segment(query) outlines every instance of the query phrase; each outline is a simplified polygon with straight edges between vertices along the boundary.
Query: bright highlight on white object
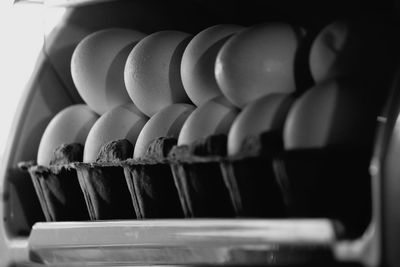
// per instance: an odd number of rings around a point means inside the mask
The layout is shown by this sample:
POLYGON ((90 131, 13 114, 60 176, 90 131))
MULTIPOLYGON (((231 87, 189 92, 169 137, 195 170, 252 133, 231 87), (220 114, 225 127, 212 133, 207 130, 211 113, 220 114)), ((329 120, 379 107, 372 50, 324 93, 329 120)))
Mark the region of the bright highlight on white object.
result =
POLYGON ((227 147, 228 155, 232 156, 237 155, 240 151, 244 140, 249 137, 256 137, 265 132, 275 132, 281 136, 284 123, 288 112, 294 100, 294 97, 288 94, 280 93, 273 93, 257 100, 247 105, 237 117, 233 123, 228 135, 227 147))
POLYGON ((95 32, 84 38, 75 49, 71 61, 71 74, 76 87, 83 100, 95 111, 100 115, 120 105, 132 102, 126 90, 124 80, 124 71, 126 60, 129 54, 138 41, 146 35, 140 32, 127 29, 113 28, 95 32))
POLYGON ((87 105, 81 104, 77 104, 66 108, 59 112, 49 123, 41 139, 38 151, 37 162, 40 165, 49 166, 51 158, 57 147, 63 144, 76 143, 84 145, 88 134, 92 126, 98 118, 98 115, 90 109, 87 105))
POLYGON ((195 108, 195 106, 188 104, 174 104, 165 108, 153 115, 143 128, 137 140, 134 151, 134 158, 139 158, 144 156, 147 150, 149 143, 155 139, 161 137, 167 137, 178 138, 180 132, 183 124, 195 108))
POLYGON ((84 162, 90 163, 96 161, 99 152, 102 146, 108 142, 120 139, 128 139, 134 146, 140 132, 147 121, 149 119, 137 109, 133 103, 119 106, 107 112, 100 117, 93 126, 88 135, 84 148, 84 162))
POLYGON ((289 150, 302 149, 309 149, 329 147, 338 147, 369 148, 374 135, 376 124, 376 102, 372 95, 368 93, 364 84, 357 81, 333 79, 328 81, 318 84, 306 92, 296 100, 289 112, 285 123, 283 136, 285 149, 289 150))
POLYGON ((223 96, 219 96, 210 100, 192 112, 185 122, 181 130, 178 140, 178 145, 190 145, 197 141, 212 135, 221 134, 227 134, 233 121, 240 111, 234 106, 223 96))
POLYGON ((174 103, 191 103, 183 87, 180 72, 180 68, 182 56, 191 36, 187 33, 178 31, 160 31, 149 35, 139 42, 134 48, 127 59, 124 74, 126 88, 133 102, 143 113, 150 117, 162 109, 174 103))
POLYGON ((230 37, 245 28, 239 25, 221 24, 207 28, 196 35, 190 42, 186 48, 182 57, 181 70, 182 82, 186 92, 193 103, 198 106, 217 96, 222 94, 222 93, 218 86, 215 78, 214 69, 215 61, 218 53, 223 45, 230 37))
POLYGON ((283 23, 269 23, 254 26, 243 30, 228 40, 221 49, 217 57, 215 65, 215 73, 217 82, 226 98, 238 107, 242 108, 247 104, 261 97, 273 92, 288 93, 293 92, 296 88, 294 76, 294 68, 295 56, 302 36, 299 28, 283 23))

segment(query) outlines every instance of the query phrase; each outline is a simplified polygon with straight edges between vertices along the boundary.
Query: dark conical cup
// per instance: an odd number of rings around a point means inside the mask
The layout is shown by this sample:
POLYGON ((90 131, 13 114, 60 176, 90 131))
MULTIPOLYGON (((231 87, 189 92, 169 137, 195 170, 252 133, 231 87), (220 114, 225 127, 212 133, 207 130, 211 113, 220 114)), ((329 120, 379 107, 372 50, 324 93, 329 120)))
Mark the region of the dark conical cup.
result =
POLYGON ((121 164, 133 154, 133 146, 127 139, 122 139, 109 142, 102 146, 95 163, 75 163, 74 166, 76 168, 80 185, 85 197, 85 200, 92 220, 128 219, 133 219, 138 217, 125 179, 124 170, 121 164))
POLYGON ((31 167, 29 171, 40 202, 47 221, 80 221, 89 220, 89 214, 78 182, 76 170, 66 167, 61 167, 57 170, 46 169, 39 166, 31 167))
POLYGON ((286 211, 289 217, 312 218, 328 218, 340 221, 345 227, 348 236, 356 236, 362 234, 370 221, 371 215, 371 179, 369 173, 370 155, 367 151, 360 149, 353 149, 341 147, 331 147, 320 149, 307 149, 287 151, 283 152, 274 162, 277 177, 284 195, 286 211))
POLYGON ((34 162, 21 162, 18 166, 22 169, 29 172, 31 178, 43 212, 47 221, 78 221, 89 220, 89 213, 78 181, 77 172, 70 163, 74 161, 82 160, 83 146, 76 144, 62 145, 57 148, 50 163, 52 164, 48 167, 38 165, 34 162))
POLYGON ((169 151, 176 143, 176 139, 170 138, 157 138, 149 146, 146 154, 143 159, 135 160, 128 160, 124 165, 124 172, 133 201, 136 202, 139 218, 183 218, 184 216, 177 189, 175 185, 169 162, 166 157, 169 151))
POLYGON ((86 204, 92 220, 128 219, 133 219, 137 218, 135 210, 128 187, 125 180, 124 169, 118 164, 93 164, 77 163, 75 166, 77 172, 80 185, 85 197, 86 204))
POLYGON ((223 157, 221 155, 226 154, 226 136, 212 136, 191 146, 176 146, 170 153, 171 167, 179 194, 182 206, 186 217, 191 218, 202 218, 206 217, 213 218, 227 218, 236 216, 229 191, 226 185, 221 171, 220 164, 223 157))
POLYGON ((242 217, 281 218, 286 216, 282 193, 276 179, 273 164, 273 160, 277 153, 281 152, 282 146, 281 136, 279 132, 268 132, 257 136, 247 138, 243 143, 240 154, 236 156, 227 158, 220 163, 220 165, 225 182, 230 192, 237 216, 242 217))

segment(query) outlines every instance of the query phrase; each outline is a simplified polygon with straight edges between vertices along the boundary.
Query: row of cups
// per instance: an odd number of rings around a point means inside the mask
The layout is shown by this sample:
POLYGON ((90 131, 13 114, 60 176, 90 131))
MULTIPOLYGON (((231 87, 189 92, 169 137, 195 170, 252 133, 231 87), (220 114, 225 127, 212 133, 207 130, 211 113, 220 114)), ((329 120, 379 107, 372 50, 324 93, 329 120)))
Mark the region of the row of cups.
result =
POLYGON ((357 236, 364 231, 371 217, 371 208, 370 181, 368 171, 369 158, 367 151, 350 149, 345 147, 333 147, 322 149, 307 149, 291 151, 283 151, 279 132, 268 132, 246 140, 240 157, 223 157, 226 135, 215 135, 190 146, 176 146, 176 138, 158 138, 151 143, 145 157, 139 160, 129 158, 134 146, 126 140, 117 140, 106 144, 100 152, 96 163, 82 163, 83 146, 76 144, 61 145, 58 149, 52 165, 47 167, 28 162, 22 163, 20 167, 29 172, 34 185, 47 221, 107 220, 142 219, 199 218, 326 218, 337 221, 346 230, 345 234, 357 236))

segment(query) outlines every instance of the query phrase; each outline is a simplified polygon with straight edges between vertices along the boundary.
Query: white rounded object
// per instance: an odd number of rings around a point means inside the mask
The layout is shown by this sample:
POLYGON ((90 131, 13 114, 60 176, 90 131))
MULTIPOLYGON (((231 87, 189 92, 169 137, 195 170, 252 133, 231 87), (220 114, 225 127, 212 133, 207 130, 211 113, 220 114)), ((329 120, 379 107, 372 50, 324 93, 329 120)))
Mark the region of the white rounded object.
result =
POLYGON ((398 32, 392 30, 390 25, 385 24, 376 18, 363 18, 365 19, 347 20, 338 20, 328 25, 320 32, 312 43, 309 60, 310 70, 313 78, 316 83, 339 77, 354 75, 360 75, 363 79, 367 78, 371 80, 379 78, 391 71, 390 69, 393 65, 394 60, 393 53, 397 50, 398 38, 398 32))
POLYGON ((273 93, 263 97, 247 105, 236 118, 233 123, 228 135, 227 146, 227 151, 229 156, 233 156, 240 153, 243 142, 247 137, 258 136, 264 132, 275 131, 282 131, 285 120, 294 99, 293 95, 282 93, 273 93))
POLYGON ((190 39, 191 35, 178 31, 160 31, 147 36, 136 45, 129 55, 126 64, 124 72, 124 78, 127 91, 130 97, 135 104, 142 112, 150 117, 162 109, 174 103, 191 103, 183 87, 180 72, 180 66, 183 53, 190 39))
POLYGON ((231 125, 240 111, 223 96, 219 96, 212 99, 201 106, 191 113, 183 125, 178 140, 178 145, 189 145, 198 140, 206 138, 212 135, 221 134, 228 134, 231 125))
POLYGON ((81 104, 76 104, 68 107, 62 110, 54 116, 46 128, 43 134, 39 145, 37 159, 38 165, 49 166, 53 154, 56 148, 62 144, 77 143, 84 145, 88 134, 92 126, 98 118, 98 115, 90 109, 87 105, 81 104))
POLYGON ((267 94, 276 92, 287 93, 293 92, 296 88, 295 84, 294 67, 295 56, 300 43, 301 35, 301 30, 285 23, 270 23, 250 27, 238 33, 227 41, 221 49, 217 57, 215 65, 215 73, 217 82, 223 93, 232 103, 239 107, 243 107, 247 104, 267 94))
POLYGON ((222 93, 217 84, 214 72, 215 61, 218 53, 222 46, 230 37, 244 28, 244 27, 238 25, 222 24, 210 27, 197 34, 190 42, 186 48, 182 58, 181 69, 181 73, 183 85, 188 96, 195 105, 199 106, 222 93))
POLYGON ((87 36, 78 44, 73 53, 71 63, 71 74, 75 85, 79 93, 88 106, 101 115, 115 107, 123 104, 131 102, 125 87, 123 74, 126 60, 130 52, 137 42, 143 38, 145 34, 134 30, 115 28, 98 31, 87 36))
POLYGON ((285 123, 283 135, 285 149, 289 150, 300 149, 312 149, 333 146, 362 147, 366 145, 371 141, 375 131, 378 109, 372 94, 365 90, 365 86, 361 86, 355 82, 342 81, 336 79, 318 84, 306 92, 295 102, 290 110, 285 123))
POLYGON ((153 115, 145 125, 140 133, 135 146, 134 153, 134 158, 139 158, 144 156, 151 141, 157 138, 162 137, 169 137, 178 138, 180 132, 183 124, 195 108, 195 106, 188 104, 172 104, 153 115))
MULTIPOLYGON (((345 47, 349 39, 349 25, 344 21, 336 21, 325 27, 322 31, 321 31, 313 42, 310 53, 310 71, 315 82, 319 82, 348 73, 354 66, 354 62, 352 62, 351 55, 345 55, 345 47), (339 58, 344 56, 344 58, 339 58)), ((352 47, 353 50, 357 49, 357 45, 352 47)), ((358 38, 356 35, 351 38, 358 38)), ((358 53, 356 50, 352 52, 358 53)))
POLYGON ((137 109, 134 104, 125 104, 115 108, 104 114, 96 121, 89 133, 84 148, 84 162, 90 163, 96 161, 99 152, 102 146, 108 142, 120 139, 126 139, 134 145, 140 132, 147 121, 149 119, 137 109))

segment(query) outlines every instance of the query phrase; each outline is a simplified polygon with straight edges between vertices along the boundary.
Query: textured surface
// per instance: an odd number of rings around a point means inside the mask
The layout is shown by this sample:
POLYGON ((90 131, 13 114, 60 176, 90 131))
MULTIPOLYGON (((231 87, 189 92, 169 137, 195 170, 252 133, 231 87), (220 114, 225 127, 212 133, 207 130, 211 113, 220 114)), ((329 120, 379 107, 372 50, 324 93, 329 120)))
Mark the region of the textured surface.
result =
POLYGON ((190 34, 178 31, 160 31, 152 34, 146 37, 136 45, 127 58, 124 74, 124 78, 127 91, 132 100, 141 111, 148 116, 151 116, 162 109, 174 103, 181 103, 190 102, 183 87, 180 72, 180 67, 182 55, 186 46, 191 38, 190 34))

